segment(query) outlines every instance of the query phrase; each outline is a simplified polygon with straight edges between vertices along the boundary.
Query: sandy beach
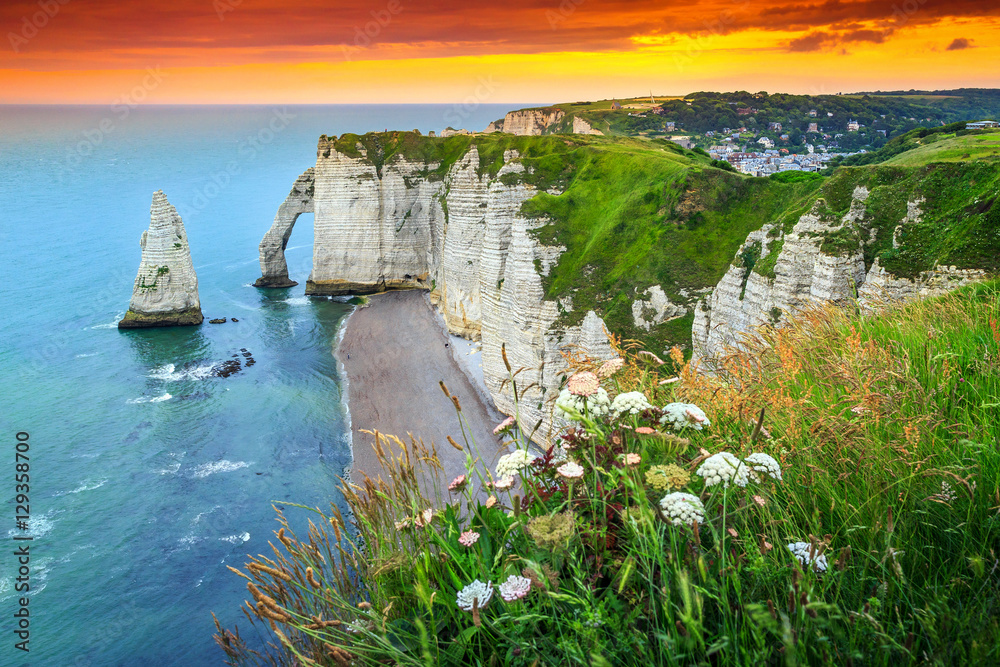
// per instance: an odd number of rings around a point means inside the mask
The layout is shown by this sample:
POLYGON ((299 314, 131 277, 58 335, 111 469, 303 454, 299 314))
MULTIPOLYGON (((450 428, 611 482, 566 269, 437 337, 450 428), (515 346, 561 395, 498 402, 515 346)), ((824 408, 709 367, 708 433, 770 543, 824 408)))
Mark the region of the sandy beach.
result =
POLYGON ((373 447, 374 438, 360 431, 373 430, 396 435, 406 442, 408 432, 428 445, 435 444, 444 469, 444 484, 465 471, 465 454, 451 447, 445 439, 449 436, 464 445, 461 425, 453 405, 442 392, 438 383, 443 380, 451 392, 459 398, 467 425, 469 441, 474 440, 482 463, 491 468, 503 451, 498 450, 499 438, 491 433, 500 415, 483 401, 466 372, 456 360, 456 353, 467 354, 467 347, 459 353, 423 291, 396 291, 370 297, 369 306, 357 308, 350 316, 337 352, 348 379, 348 404, 351 418, 354 461, 351 476, 357 483, 365 474, 375 479, 381 472, 373 447))

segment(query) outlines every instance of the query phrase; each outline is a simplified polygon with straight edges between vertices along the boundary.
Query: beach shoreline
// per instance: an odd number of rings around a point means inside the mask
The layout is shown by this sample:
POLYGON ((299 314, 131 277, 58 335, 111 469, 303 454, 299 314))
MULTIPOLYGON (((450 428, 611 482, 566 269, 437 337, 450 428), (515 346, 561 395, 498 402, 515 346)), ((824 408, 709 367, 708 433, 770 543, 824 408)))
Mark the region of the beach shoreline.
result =
POLYGON ((352 463, 344 478, 359 484, 366 476, 376 480, 383 472, 374 449, 374 437, 363 430, 395 435, 407 443, 409 433, 429 448, 434 444, 443 469, 436 486, 442 490, 452 478, 466 473, 468 452, 487 473, 507 448, 491 430, 503 418, 487 398, 489 394, 473 372, 480 361, 475 345, 451 336, 423 290, 389 291, 368 297, 367 305, 356 308, 347 318, 339 333, 334 355, 342 372, 351 434, 352 463), (464 429, 453 404, 439 388, 442 380, 462 406, 464 429), (448 444, 447 435, 462 445, 466 451, 458 451, 448 444))

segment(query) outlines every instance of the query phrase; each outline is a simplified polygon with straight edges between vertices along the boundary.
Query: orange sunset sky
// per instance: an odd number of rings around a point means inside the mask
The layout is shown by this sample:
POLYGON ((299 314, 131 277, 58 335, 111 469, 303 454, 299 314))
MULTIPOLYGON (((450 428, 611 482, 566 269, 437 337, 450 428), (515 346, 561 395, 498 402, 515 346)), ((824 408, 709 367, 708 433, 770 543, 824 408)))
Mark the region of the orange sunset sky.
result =
POLYGON ((510 0, 489 3, 434 0, 300 0, 294 3, 271 0, 34 0, 4 0, 0 9, 0 103, 68 103, 109 104, 130 95, 145 103, 380 103, 566 101, 643 95, 677 95, 699 90, 761 90, 818 94, 870 90, 1000 87, 1000 1, 966 0, 510 0))

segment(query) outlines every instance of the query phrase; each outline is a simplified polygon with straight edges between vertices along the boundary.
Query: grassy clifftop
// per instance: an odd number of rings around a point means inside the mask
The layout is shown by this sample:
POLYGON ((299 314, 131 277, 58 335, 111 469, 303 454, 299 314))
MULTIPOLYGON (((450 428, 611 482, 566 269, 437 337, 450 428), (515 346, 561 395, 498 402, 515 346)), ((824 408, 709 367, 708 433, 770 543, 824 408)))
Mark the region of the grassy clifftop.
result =
MULTIPOLYGON (((378 168, 399 156, 426 164, 427 178, 443 178, 451 167, 474 146, 478 152, 480 174, 497 174, 507 150, 516 150, 528 171, 503 178, 528 182, 539 189, 539 194, 524 204, 522 214, 540 222, 534 233, 540 244, 562 246, 566 251, 543 278, 547 298, 573 304, 560 318, 567 325, 578 323, 589 309, 599 312, 615 335, 642 340, 648 349, 661 351, 673 345, 689 345, 692 314, 645 329, 636 327, 631 308, 650 286, 659 285, 672 302, 689 306, 721 279, 748 233, 770 223, 787 230, 821 197, 830 215, 840 217, 849 210, 852 193, 858 185, 870 189, 865 218, 850 238, 834 238, 825 248, 834 255, 847 244, 855 248, 864 240, 867 265, 879 256, 883 265, 898 276, 913 276, 937 263, 1000 271, 1000 160, 991 157, 910 166, 887 164, 839 168, 832 177, 785 173, 765 179, 747 177, 712 167, 709 158, 664 140, 576 135, 516 136, 499 133, 433 138, 405 131, 320 139, 320 151, 331 149, 359 157, 362 149, 378 168), (911 201, 921 201, 922 220, 901 229, 894 249, 893 236, 911 201)), ((756 270, 766 276, 775 256, 760 259, 756 270)), ((945 137, 944 142, 980 137, 945 137)))

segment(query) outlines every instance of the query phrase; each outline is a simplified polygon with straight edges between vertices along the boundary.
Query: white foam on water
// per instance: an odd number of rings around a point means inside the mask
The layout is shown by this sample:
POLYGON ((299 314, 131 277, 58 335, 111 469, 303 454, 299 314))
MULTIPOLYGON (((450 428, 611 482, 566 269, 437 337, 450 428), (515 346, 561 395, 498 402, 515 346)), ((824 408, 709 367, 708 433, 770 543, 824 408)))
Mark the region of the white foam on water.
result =
POLYGON ((133 399, 128 399, 125 403, 131 404, 156 403, 166 401, 171 399, 172 395, 168 393, 164 393, 162 396, 150 397, 145 396, 133 399))
POLYGON ((292 305, 308 305, 311 301, 311 297, 301 296, 296 297, 290 297, 283 300, 283 302, 292 305))
POLYGON ((82 482, 80 486, 73 490, 65 492, 59 492, 53 495, 60 496, 80 493, 82 492, 96 489, 102 487, 107 483, 108 479, 105 478, 93 483, 89 480, 82 482))
POLYGON ((182 465, 178 462, 170 465, 165 468, 154 470, 154 472, 160 475, 176 474, 179 470, 182 465))
POLYGON ((233 535, 221 538, 218 538, 222 541, 228 542, 235 545, 244 543, 250 540, 250 536, 249 532, 244 532, 238 535, 233 535))
POLYGON ((200 380, 211 376, 213 365, 198 366, 177 371, 175 364, 167 364, 153 369, 146 377, 165 381, 200 380))
POLYGON ((221 505, 216 505, 211 509, 200 513, 195 516, 192 520, 192 524, 198 523, 205 514, 209 514, 222 507, 221 505))
POLYGON ((27 530, 12 529, 7 532, 8 537, 12 538, 16 536, 30 536, 36 539, 50 533, 54 526, 54 521, 50 518, 52 513, 51 511, 43 515, 32 515, 27 521, 27 530))
POLYGON ((230 472, 248 467, 251 463, 240 461, 235 462, 224 459, 222 460, 203 464, 196 466, 192 474, 194 478, 203 478, 216 473, 230 472))
POLYGON ((124 311, 121 311, 116 317, 114 321, 110 323, 91 326, 88 328, 92 330, 109 329, 116 329, 120 320, 124 317, 125 313, 124 311))
POLYGON ((96 356, 100 353, 82 353, 84 354, 79 354, 75 355, 75 358, 84 358, 96 356))

